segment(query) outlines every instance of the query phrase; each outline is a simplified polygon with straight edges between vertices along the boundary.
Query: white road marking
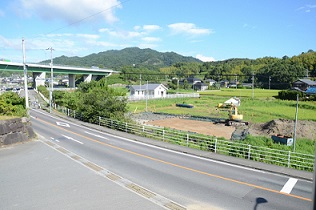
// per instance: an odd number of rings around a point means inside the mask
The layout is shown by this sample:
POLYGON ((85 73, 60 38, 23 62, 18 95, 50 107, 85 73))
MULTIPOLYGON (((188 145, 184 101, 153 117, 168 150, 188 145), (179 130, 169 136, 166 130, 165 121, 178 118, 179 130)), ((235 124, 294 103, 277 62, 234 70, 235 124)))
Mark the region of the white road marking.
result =
POLYGON ((65 135, 61 135, 68 139, 78 143, 81 144, 83 144, 83 142, 77 140, 72 138, 72 137, 67 136, 65 135))
POLYGON ((85 133, 92 135, 96 137, 102 138, 103 139, 107 139, 108 141, 108 138, 104 137, 103 136, 92 133, 85 131, 85 133))
POLYGON ((52 141, 61 142, 59 140, 55 139, 52 137, 51 138, 52 141))
POLYGON ((65 127, 70 127, 70 125, 66 123, 62 122, 56 122, 57 125, 65 127))
POLYGON ((281 191, 279 192, 290 194, 296 183, 297 183, 298 179, 293 178, 289 178, 289 179, 283 187, 281 191))

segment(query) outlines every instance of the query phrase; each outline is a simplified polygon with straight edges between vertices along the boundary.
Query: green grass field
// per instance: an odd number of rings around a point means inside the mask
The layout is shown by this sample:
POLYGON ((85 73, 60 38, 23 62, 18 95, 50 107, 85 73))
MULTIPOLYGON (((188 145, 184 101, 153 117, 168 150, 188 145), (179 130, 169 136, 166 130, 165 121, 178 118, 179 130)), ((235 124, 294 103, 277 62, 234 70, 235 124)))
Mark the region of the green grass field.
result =
MULTIPOLYGON (((237 97, 241 99, 241 105, 239 108, 239 112, 244 115, 244 120, 254 123, 258 122, 262 123, 281 118, 284 119, 295 119, 296 105, 296 101, 285 101, 274 98, 278 95, 279 90, 272 90, 254 89, 254 92, 250 89, 224 89, 220 90, 213 90, 200 92, 200 98, 189 98, 165 99, 147 100, 147 110, 153 112, 160 112, 164 113, 186 115, 208 117, 228 118, 228 110, 217 108, 218 103, 222 103, 232 97, 237 97), (184 108, 176 107, 177 103, 193 104, 194 108, 184 108)), ((316 102, 309 102, 299 101, 298 120, 309 120, 316 121, 316 102)), ((127 105, 130 112, 142 112, 146 111, 146 101, 131 102, 127 105)))

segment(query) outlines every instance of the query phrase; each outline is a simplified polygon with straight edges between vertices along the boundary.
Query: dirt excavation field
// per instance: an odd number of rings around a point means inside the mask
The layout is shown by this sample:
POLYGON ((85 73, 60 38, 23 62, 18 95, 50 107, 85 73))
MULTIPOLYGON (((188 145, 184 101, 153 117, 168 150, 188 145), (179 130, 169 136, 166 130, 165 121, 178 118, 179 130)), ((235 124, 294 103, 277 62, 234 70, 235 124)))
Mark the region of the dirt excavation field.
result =
MULTIPOLYGON (((212 122, 185 119, 173 116, 162 115, 158 115, 151 113, 141 113, 133 116, 134 120, 135 120, 143 124, 153 125, 158 126, 171 128, 179 130, 194 132, 202 134, 210 135, 219 137, 223 137, 227 139, 231 138, 233 132, 235 131, 236 127, 232 126, 226 126, 223 124, 215 124, 212 122)), ((277 134, 288 135, 293 135, 294 131, 294 120, 287 120, 277 119, 269 122, 265 123, 250 124, 247 128, 250 134, 255 136, 257 135, 271 137, 269 136, 277 134)), ((297 126, 297 138, 304 138, 312 140, 316 140, 316 122, 310 121, 298 121, 297 126)))
POLYGON ((194 132, 202 134, 210 135, 218 137, 223 137, 227 139, 230 139, 233 132, 234 132, 235 128, 232 126, 226 126, 223 124, 215 124, 211 122, 206 122, 202 121, 192 120, 177 118, 168 118, 170 119, 158 120, 150 121, 145 124, 147 124, 165 127, 173 128, 179 130, 194 132))

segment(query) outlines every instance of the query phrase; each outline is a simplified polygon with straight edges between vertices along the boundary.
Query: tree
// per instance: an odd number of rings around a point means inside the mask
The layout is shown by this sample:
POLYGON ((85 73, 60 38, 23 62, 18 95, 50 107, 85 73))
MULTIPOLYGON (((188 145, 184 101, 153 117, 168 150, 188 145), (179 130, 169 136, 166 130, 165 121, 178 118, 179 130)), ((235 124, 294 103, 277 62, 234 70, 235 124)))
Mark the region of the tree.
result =
POLYGON ((4 92, 4 93, 0 95, 0 115, 7 116, 12 116, 23 117, 27 115, 25 107, 25 98, 21 98, 17 93, 11 92, 4 92))
POLYGON ((81 83, 78 88, 78 95, 79 99, 76 105, 78 110, 82 116, 82 120, 94 123, 99 120, 94 117, 104 117, 114 119, 123 119, 125 114, 127 110, 126 106, 127 104, 127 99, 124 97, 126 92, 122 92, 110 87, 106 84, 106 79, 102 79, 99 81, 92 81, 89 83, 81 83))

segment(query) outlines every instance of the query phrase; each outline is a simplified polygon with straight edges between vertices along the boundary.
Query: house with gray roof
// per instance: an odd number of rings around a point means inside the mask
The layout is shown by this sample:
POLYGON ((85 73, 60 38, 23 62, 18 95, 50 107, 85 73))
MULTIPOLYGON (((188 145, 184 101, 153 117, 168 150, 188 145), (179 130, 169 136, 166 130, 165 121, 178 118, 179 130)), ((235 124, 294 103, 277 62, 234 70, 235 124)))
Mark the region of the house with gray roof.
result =
POLYGON ((306 90, 311 87, 316 87, 316 82, 309 79, 300 79, 292 83, 292 87, 294 88, 298 88, 303 91, 307 91, 306 90))
POLYGON ((166 97, 168 88, 167 88, 162 84, 145 84, 143 85, 134 85, 130 86, 130 97, 133 98, 146 98, 144 97, 153 98, 162 98, 166 97))

